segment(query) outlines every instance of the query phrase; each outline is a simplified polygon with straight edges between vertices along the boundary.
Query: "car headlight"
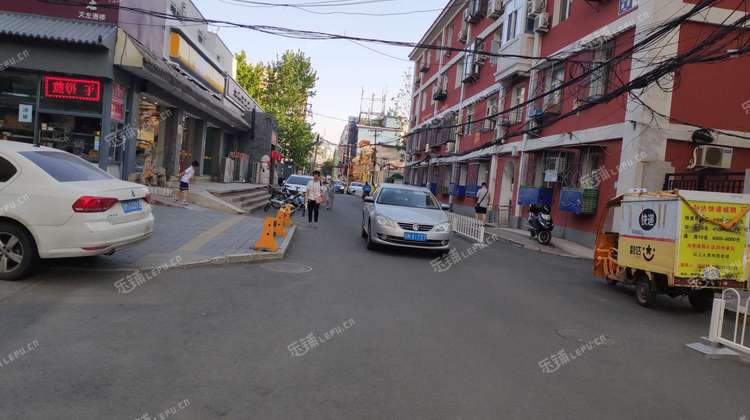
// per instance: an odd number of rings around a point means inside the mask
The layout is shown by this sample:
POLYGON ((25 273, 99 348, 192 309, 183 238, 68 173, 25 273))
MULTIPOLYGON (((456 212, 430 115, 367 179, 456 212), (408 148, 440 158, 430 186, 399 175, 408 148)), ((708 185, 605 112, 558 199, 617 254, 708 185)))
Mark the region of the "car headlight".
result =
POLYGON ((398 224, 394 221, 384 216, 380 215, 379 214, 376 218, 377 223, 381 226, 386 227, 393 228, 397 228, 398 224))
POLYGON ((451 226, 450 222, 444 222, 446 223, 441 223, 437 225, 435 225, 434 230, 436 232, 450 232, 451 230, 451 226))

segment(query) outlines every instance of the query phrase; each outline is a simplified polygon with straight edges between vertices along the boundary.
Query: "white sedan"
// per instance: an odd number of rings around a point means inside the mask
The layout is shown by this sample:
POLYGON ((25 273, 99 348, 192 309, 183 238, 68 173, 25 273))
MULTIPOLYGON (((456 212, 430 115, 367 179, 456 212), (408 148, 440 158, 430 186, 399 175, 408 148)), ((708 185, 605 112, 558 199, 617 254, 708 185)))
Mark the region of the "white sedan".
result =
POLYGON ((82 159, 66 152, 55 149, 8 141, 0 141, 0 280, 18 280, 29 274, 38 264, 38 259, 108 255, 149 238, 153 231, 154 223, 148 190, 145 186, 119 180, 82 159))

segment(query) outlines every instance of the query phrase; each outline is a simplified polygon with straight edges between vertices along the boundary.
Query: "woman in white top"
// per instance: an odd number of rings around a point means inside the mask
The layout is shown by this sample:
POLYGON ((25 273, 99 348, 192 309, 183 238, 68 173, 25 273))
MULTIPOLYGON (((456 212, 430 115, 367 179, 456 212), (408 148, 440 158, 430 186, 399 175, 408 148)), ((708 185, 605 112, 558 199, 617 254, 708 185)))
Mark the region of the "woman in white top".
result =
POLYGON ((313 224, 313 220, 316 227, 318 222, 320 204, 325 200, 324 195, 325 191, 320 177, 320 171, 313 171, 313 180, 308 182, 305 196, 307 204, 308 216, 308 222, 313 224))

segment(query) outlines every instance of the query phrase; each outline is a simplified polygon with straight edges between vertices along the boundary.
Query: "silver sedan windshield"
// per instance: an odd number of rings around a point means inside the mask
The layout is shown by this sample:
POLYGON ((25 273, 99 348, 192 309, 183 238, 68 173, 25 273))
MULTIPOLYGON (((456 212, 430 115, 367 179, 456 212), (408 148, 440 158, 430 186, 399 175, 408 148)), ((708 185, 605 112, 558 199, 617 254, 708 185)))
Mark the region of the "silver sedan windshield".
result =
POLYGON ((402 189, 396 188, 388 188, 381 191, 378 197, 377 204, 427 209, 440 209, 440 207, 432 194, 426 191, 402 189))

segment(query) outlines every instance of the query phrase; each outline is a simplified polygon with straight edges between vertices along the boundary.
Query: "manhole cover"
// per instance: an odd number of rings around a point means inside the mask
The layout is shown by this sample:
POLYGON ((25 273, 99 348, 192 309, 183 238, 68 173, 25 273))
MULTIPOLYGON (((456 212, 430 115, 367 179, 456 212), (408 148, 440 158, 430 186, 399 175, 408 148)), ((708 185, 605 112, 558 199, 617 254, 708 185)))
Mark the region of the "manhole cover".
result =
POLYGON ((280 262, 275 263, 269 263, 260 265, 262 268, 270 271, 283 273, 294 274, 301 274, 310 272, 313 270, 312 267, 303 264, 280 262))
POLYGON ((604 337, 604 343, 600 346, 607 347, 614 347, 620 344, 618 341, 612 337, 600 332, 595 332, 587 328, 576 326, 571 327, 564 327, 557 330, 557 334, 564 338, 568 338, 573 339, 582 344, 592 342, 596 339, 601 343, 601 337, 604 337))

